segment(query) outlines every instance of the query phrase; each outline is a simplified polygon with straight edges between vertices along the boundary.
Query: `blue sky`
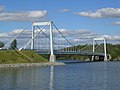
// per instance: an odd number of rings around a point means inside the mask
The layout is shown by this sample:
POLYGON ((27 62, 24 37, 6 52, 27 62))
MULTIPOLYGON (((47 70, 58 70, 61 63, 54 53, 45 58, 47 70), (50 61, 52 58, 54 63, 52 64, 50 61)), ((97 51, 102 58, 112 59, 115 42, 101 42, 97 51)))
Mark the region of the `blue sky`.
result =
POLYGON ((29 24, 34 20, 36 21, 40 20, 40 21, 44 19, 45 20, 51 20, 57 25, 59 29, 74 30, 87 30, 93 33, 101 35, 105 35, 116 36, 120 35, 120 0, 11 0, 0 0, 0 18, 3 18, 1 19, 0 20, 0 33, 6 33, 16 29, 21 29, 28 25, 29 24), (41 11, 39 14, 35 11, 41 11), (30 15, 35 13, 39 15, 30 15), (23 15, 23 17, 19 17, 19 15, 23 15), (12 15, 9 14, 13 13, 12 14, 12 15), (26 17, 29 16, 31 17, 26 17))

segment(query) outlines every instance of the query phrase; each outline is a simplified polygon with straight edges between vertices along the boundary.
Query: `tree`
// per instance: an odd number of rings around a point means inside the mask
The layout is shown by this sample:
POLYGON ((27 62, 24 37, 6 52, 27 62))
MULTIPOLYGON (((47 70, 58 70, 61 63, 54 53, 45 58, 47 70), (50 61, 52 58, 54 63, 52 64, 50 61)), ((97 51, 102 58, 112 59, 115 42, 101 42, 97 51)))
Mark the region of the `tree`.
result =
POLYGON ((18 40, 14 39, 10 46, 10 49, 16 49, 17 47, 17 41, 18 40))
POLYGON ((2 42, 0 42, 0 48, 4 47, 4 43, 2 42))

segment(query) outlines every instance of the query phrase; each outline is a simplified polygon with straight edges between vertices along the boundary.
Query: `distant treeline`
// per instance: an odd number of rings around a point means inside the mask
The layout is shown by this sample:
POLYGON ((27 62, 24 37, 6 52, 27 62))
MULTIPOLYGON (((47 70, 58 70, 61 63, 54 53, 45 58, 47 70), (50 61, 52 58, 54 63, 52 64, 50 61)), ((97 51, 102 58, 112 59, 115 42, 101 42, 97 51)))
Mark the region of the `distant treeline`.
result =
MULTIPOLYGON (((112 44, 107 44, 107 54, 110 54, 111 56, 111 60, 110 58, 111 62, 113 60, 120 60, 120 44, 114 44, 116 45, 112 44)), ((61 59, 68 60, 66 59, 71 60, 69 59, 74 60, 84 60, 82 61, 86 60, 90 60, 91 56, 87 56, 75 55, 57 55, 57 59, 61 59)), ((80 45, 73 47, 78 50, 84 49, 82 50, 86 51, 92 51, 92 45, 80 45)), ((96 44, 95 47, 95 49, 96 47, 95 52, 103 53, 104 51, 104 49, 103 44, 98 44, 100 45, 96 44)), ((73 48, 72 46, 71 48, 73 48)))
POLYGON ((111 60, 120 60, 120 44, 114 44, 116 45, 111 44, 107 44, 107 53, 111 55, 111 60))

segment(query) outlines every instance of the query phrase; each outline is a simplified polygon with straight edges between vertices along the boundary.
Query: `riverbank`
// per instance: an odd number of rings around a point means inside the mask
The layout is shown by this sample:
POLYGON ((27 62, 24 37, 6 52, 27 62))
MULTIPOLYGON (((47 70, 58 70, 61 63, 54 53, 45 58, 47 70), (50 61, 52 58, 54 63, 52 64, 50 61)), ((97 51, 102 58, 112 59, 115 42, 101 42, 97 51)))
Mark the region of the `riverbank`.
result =
POLYGON ((53 66, 66 65, 64 63, 60 62, 44 62, 42 63, 26 63, 12 64, 0 64, 0 68, 14 68, 27 67, 35 67, 48 66, 53 66))
POLYGON ((37 54, 33 51, 29 50, 24 50, 20 51, 16 50, 1 50, 0 53, 0 64, 8 64, 23 63, 37 63, 48 62, 48 60, 47 60, 43 57, 42 56, 37 54))

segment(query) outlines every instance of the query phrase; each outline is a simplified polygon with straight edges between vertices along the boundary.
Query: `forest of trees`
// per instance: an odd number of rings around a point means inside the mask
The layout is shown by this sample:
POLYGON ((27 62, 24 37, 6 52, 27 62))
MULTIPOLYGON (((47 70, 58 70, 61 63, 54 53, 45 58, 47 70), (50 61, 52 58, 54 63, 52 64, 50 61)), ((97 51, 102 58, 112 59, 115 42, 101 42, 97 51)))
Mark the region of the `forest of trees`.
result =
MULTIPOLYGON (((111 61, 116 60, 120 60, 120 44, 113 44, 115 45, 111 44, 107 44, 107 54, 110 54, 111 56, 111 60, 110 58, 111 61)), ((57 55, 57 59, 67 59, 65 60, 69 59, 74 60, 72 59, 77 60, 90 60, 91 57, 90 56, 86 56, 74 55, 57 55)), ((100 45, 96 45, 96 47, 98 46, 98 48, 96 48, 96 50, 94 51, 98 52, 102 52, 100 53, 104 52, 103 44, 100 44, 100 45)), ((87 48, 83 49, 86 50, 92 50, 92 45, 88 45, 87 48)), ((77 49, 82 48, 83 48, 87 45, 80 45, 76 46, 77 49)))
POLYGON ((120 44, 113 45, 111 44, 107 44, 107 53, 111 55, 111 60, 120 60, 120 44))

